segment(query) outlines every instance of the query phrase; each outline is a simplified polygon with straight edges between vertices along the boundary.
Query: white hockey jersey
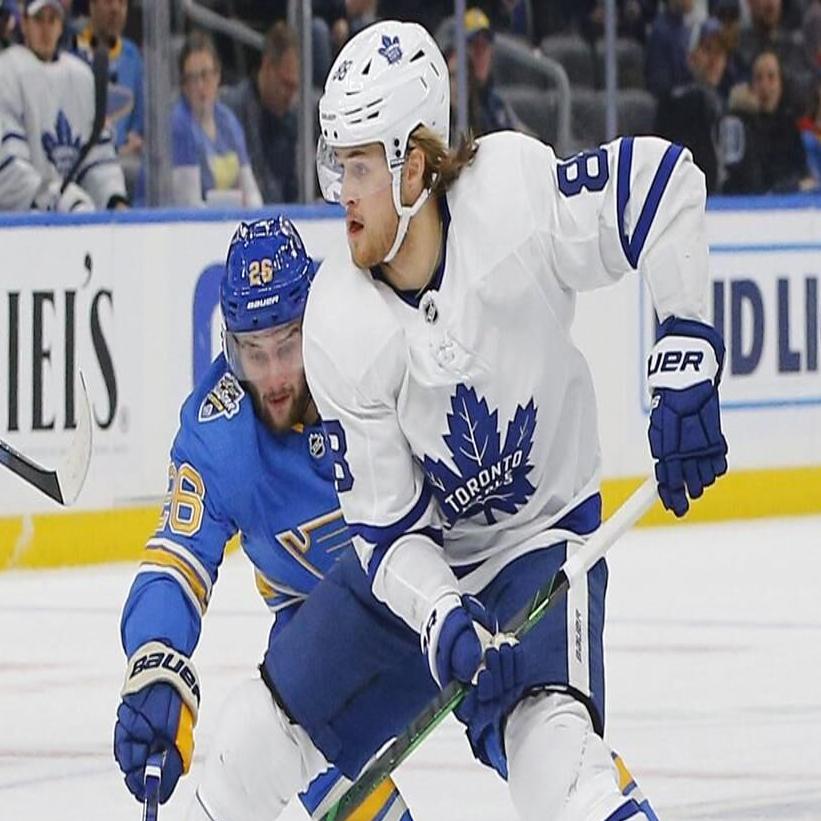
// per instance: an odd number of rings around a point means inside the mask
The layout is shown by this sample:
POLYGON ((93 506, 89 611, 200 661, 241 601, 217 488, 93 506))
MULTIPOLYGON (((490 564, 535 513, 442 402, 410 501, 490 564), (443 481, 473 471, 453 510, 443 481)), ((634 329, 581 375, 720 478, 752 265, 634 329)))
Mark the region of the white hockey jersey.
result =
MULTIPOLYGON (((27 47, 15 45, 0 53, 0 121, 3 131, 0 159, 0 210, 28 210, 39 190, 53 180, 62 182, 91 133, 94 119, 94 81, 90 66, 73 54, 61 51, 54 62, 44 63, 27 47)), ((117 159, 110 133, 105 129, 99 142, 88 154, 75 180, 91 197, 98 208, 105 208, 112 196, 126 196, 123 173, 117 159)))
POLYGON ((346 519, 355 530, 358 555, 374 582, 374 592, 415 628, 447 585, 447 576, 428 582, 407 556, 391 570, 411 602, 392 601, 385 568, 409 532, 441 542, 445 560, 452 566, 478 562, 495 571, 519 554, 552 541, 544 535, 560 519, 598 491, 600 462, 594 389, 586 361, 569 336, 577 292, 607 285, 638 269, 645 277, 660 316, 705 317, 707 289, 704 178, 687 151, 655 137, 625 138, 562 163, 546 145, 523 135, 506 132, 482 138, 476 159, 446 195, 444 264, 417 305, 350 261, 347 247, 325 260, 312 287, 305 318, 304 345, 306 376, 337 455, 337 487, 346 519))

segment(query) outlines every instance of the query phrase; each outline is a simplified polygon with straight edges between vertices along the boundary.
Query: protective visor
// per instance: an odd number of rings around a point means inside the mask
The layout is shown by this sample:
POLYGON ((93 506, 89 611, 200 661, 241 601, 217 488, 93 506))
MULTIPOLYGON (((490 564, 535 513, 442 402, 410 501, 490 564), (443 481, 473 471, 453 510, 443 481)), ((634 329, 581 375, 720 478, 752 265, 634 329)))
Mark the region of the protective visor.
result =
POLYGON ((290 323, 260 331, 234 333, 223 327, 223 347, 226 359, 232 371, 239 380, 263 385, 279 378, 290 377, 303 369, 301 320, 296 320, 290 323))
MULTIPOLYGON (((379 151, 352 148, 343 150, 342 160, 337 151, 328 144, 322 135, 317 142, 316 164, 318 181, 323 198, 328 202, 339 203, 349 198, 358 200, 391 187, 392 183, 392 175, 387 166, 384 151, 379 144, 379 151)), ((397 167, 401 166, 401 161, 397 161, 397 167)))

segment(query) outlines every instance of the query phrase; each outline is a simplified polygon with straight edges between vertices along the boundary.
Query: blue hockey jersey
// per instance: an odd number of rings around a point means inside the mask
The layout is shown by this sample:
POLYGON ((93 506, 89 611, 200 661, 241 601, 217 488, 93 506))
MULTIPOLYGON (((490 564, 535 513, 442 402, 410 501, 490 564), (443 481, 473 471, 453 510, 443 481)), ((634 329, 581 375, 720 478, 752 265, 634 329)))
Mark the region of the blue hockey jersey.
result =
POLYGON ((220 355, 182 407, 179 430, 172 446, 168 488, 157 530, 147 543, 141 564, 124 608, 121 625, 122 644, 127 655, 149 640, 162 640, 189 656, 195 647, 228 540, 239 532, 243 549, 255 566, 257 587, 280 624, 284 623, 351 541, 333 486, 333 459, 321 425, 299 427, 282 436, 274 435, 255 415, 253 403, 220 355))

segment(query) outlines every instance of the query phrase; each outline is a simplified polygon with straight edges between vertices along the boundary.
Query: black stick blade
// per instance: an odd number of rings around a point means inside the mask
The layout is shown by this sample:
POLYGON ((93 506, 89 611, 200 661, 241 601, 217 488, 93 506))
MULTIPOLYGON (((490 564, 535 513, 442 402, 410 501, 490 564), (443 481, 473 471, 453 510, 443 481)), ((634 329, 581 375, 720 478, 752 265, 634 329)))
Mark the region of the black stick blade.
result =
POLYGON ((79 373, 81 386, 77 425, 71 444, 64 454, 61 464, 56 470, 51 470, 40 465, 13 448, 6 442, 0 439, 0 463, 27 482, 61 505, 71 505, 76 499, 84 483, 90 464, 92 449, 92 431, 90 407, 85 380, 81 371, 79 373))

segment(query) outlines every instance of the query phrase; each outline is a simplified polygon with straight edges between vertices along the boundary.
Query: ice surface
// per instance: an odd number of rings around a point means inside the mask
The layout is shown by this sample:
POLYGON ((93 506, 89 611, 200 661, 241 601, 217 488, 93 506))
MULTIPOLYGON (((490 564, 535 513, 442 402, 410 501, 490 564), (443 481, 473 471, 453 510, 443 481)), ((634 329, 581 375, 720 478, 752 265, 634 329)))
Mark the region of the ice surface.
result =
MULTIPOLYGON (((818 821, 821 817, 821 517, 634 530, 612 550, 607 635, 608 739, 623 755, 663 821, 703 819, 818 821)), ((127 793, 111 753, 112 728, 124 664, 118 636, 118 615, 135 567, 112 565, 87 569, 0 573, 0 819, 86 821, 139 818, 140 807, 127 793)), ((249 562, 237 554, 224 564, 196 657, 204 691, 194 768, 159 814, 162 821, 184 818, 222 700, 233 685, 252 672, 265 646, 269 615, 256 594, 249 562)), ((397 778, 418 821, 512 821, 515 817, 502 781, 472 761, 458 724, 447 722, 400 768, 397 778)), ((307 817, 298 805, 282 816, 288 821, 307 817)))

